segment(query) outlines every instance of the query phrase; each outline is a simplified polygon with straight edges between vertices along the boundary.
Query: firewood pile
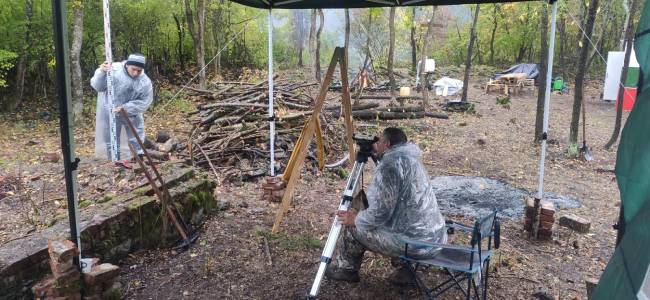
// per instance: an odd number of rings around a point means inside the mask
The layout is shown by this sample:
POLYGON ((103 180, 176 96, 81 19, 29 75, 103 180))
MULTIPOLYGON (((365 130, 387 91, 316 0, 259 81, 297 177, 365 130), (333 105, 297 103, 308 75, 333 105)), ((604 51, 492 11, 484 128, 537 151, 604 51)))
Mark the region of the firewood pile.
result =
MULTIPOLYGON (((270 157, 269 146, 268 87, 268 81, 256 84, 243 82, 218 82, 213 90, 202 90, 191 87, 190 91, 201 99, 196 111, 189 117, 194 127, 186 152, 194 164, 212 171, 219 176, 221 181, 237 179, 246 180, 268 174, 270 157)), ((308 82, 295 83, 279 80, 274 83, 275 139, 275 149, 276 171, 282 170, 286 163, 302 128, 312 112, 313 98, 305 93, 306 89, 317 84, 308 82)), ((327 138, 325 131, 322 135, 327 138)))

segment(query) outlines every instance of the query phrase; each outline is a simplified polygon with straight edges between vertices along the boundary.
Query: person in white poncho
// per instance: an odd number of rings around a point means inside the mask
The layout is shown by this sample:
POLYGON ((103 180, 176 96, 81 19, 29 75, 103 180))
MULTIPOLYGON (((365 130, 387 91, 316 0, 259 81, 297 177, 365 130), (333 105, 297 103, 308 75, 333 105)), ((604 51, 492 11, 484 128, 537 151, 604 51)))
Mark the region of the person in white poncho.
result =
MULTIPOLYGON (((135 149, 138 154, 142 155, 143 151, 127 126, 126 121, 119 112, 123 110, 127 113, 140 138, 144 141, 144 121, 143 114, 149 107, 153 100, 153 89, 151 80, 144 72, 145 58, 141 53, 130 54, 126 61, 112 63, 113 92, 114 110, 115 115, 118 150, 117 160, 131 157, 131 153, 125 140, 128 136, 128 141, 135 149)), ((96 112, 95 156, 99 158, 111 159, 111 145, 109 121, 110 113, 106 96, 107 84, 106 73, 109 67, 107 63, 103 63, 96 71, 91 80, 91 86, 98 92, 96 112)))
MULTIPOLYGON (((352 208, 346 212, 341 211, 337 213, 342 224, 346 226, 340 241, 337 245, 338 254, 336 258, 337 266, 331 265, 326 271, 325 275, 332 280, 358 282, 360 269, 364 252, 369 250, 392 258, 394 266, 401 266, 390 278, 393 283, 401 285, 410 283, 410 276, 406 267, 398 263, 398 257, 404 252, 404 244, 400 242, 401 238, 437 243, 445 243, 447 239, 444 219, 439 210, 436 198, 426 170, 420 158, 422 152, 417 145, 408 142, 404 132, 397 128, 386 128, 374 147, 376 154, 380 159, 367 192, 367 208, 363 209, 359 201, 353 201, 352 208)), ((417 257, 433 256, 439 249, 421 247, 409 249, 410 254, 417 257)))

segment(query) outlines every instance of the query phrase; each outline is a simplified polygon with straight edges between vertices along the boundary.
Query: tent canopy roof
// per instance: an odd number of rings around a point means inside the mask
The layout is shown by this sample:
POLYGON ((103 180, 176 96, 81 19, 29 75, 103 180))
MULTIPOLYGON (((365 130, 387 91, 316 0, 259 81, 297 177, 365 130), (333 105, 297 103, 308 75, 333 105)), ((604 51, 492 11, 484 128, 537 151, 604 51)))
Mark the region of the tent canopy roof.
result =
POLYGON ((234 2, 244 5, 258 8, 291 9, 316 9, 320 8, 324 9, 337 8, 358 8, 381 7, 404 6, 427 6, 450 5, 468 4, 489 3, 502 3, 513 2, 536 1, 534 0, 231 0, 234 2))

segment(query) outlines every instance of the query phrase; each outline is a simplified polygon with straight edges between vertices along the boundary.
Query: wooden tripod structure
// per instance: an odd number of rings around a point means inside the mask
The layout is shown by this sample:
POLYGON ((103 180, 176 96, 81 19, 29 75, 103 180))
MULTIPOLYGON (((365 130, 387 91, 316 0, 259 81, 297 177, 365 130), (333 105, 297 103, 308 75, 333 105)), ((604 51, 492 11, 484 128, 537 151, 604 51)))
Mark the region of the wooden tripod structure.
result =
POLYGON ((339 65, 343 90, 342 100, 343 114, 346 127, 346 136, 348 147, 350 161, 355 161, 354 142, 352 138, 354 129, 351 114, 351 104, 348 79, 348 70, 346 52, 344 46, 335 48, 333 56, 323 81, 320 86, 320 90, 315 102, 314 108, 312 114, 302 129, 300 137, 295 145, 285 171, 283 175, 283 179, 287 184, 282 200, 281 204, 277 212, 272 231, 274 234, 279 232, 281 223, 290 205, 296 185, 300 176, 300 172, 304 163, 309 146, 315 134, 317 141, 317 153, 319 164, 319 168, 323 169, 324 163, 324 152, 319 118, 321 113, 328 89, 331 83, 337 64, 339 65))

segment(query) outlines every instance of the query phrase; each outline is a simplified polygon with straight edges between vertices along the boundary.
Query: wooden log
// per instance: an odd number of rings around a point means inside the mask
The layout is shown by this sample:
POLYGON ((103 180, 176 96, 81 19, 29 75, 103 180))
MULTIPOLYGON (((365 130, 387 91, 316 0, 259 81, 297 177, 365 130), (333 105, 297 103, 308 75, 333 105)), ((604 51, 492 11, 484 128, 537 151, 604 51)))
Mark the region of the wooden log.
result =
POLYGON ((427 112, 426 111, 425 116, 433 118, 444 119, 449 119, 449 116, 447 114, 436 112, 427 112))
POLYGON ((408 119, 423 118, 425 114, 422 111, 418 112, 390 112, 386 111, 366 110, 359 111, 353 111, 351 115, 355 118, 364 120, 375 119, 387 120, 400 119, 408 119))

